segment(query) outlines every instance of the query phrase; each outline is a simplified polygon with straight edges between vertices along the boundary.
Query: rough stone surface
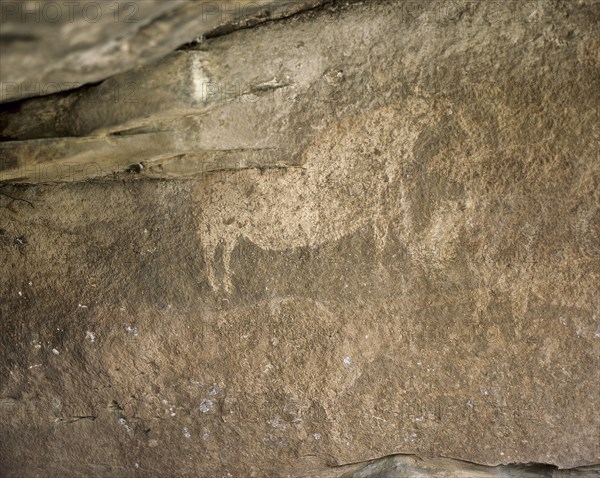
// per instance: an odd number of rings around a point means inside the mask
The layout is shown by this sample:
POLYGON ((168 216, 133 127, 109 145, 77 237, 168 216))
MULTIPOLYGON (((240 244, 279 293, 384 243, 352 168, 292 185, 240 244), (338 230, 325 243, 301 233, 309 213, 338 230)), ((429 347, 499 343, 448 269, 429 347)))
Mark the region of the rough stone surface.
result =
MULTIPOLYGON (((45 469, 45 476, 132 476, 138 463, 141 476, 158 476, 168 470, 176 476, 286 476, 332 465, 358 462, 397 452, 451 456, 480 463, 545 462, 567 467, 598 462, 598 397, 597 393, 598 348, 596 231, 576 232, 587 223, 567 211, 596 207, 585 188, 568 188, 570 198, 553 196, 557 208, 541 211, 533 193, 461 191, 475 203, 463 212, 438 208, 453 233, 449 236, 416 210, 418 189, 408 194, 406 214, 424 222, 423 231, 406 234, 401 222, 393 222, 379 261, 372 226, 366 225, 333 241, 282 249, 243 236, 231 254, 232 293, 212 289, 202 256, 209 242, 198 236, 198 182, 117 182, 3 189, 2 273, 2 465, 9 476, 33 476, 45 469), (28 200, 9 203, 8 196, 28 200), (535 209, 538 222, 528 220, 535 209), (514 232, 502 234, 501 224, 514 232)), ((430 176, 421 182, 424 189, 440 187, 430 176)), ((231 216, 220 214, 224 228, 231 216)))
MULTIPOLYGON (((211 33, 251 25, 270 19, 282 17, 319 4, 321 0, 257 0, 167 0, 90 0, 68 1, 40 0, 31 1, 4 0, 0 8, 0 103, 73 89, 84 84, 102 81, 108 77, 156 60, 180 46, 211 33)), ((126 89, 112 92, 126 98, 131 95, 131 90, 126 89)))
MULTIPOLYGON (((576 469, 558 470, 553 467, 536 465, 510 465, 491 467, 485 467, 455 460, 440 458, 429 458, 401 455, 376 460, 367 464, 350 465, 341 475, 336 471, 332 471, 340 478, 492 478, 496 477, 509 478, 572 478, 581 477, 592 478, 600 476, 600 466, 581 467, 576 469)), ((326 478, 325 474, 320 478, 326 478)))
MULTIPOLYGON (((549 468, 483 468, 450 460, 391 457, 370 465, 352 465, 393 454, 446 457, 484 465, 539 463, 566 468, 600 463, 600 362, 600 214, 598 4, 590 1, 528 3, 515 12, 487 2, 442 13, 430 2, 400 14, 397 2, 378 1, 334 6, 214 39, 163 61, 197 56, 213 78, 233 78, 251 65, 258 74, 243 85, 274 81, 250 101, 222 100, 199 110, 149 119, 138 131, 110 136, 102 129, 108 114, 77 137, 7 141, 0 148, 13 161, 73 161, 117 173, 101 180, 43 185, 4 184, 0 188, 0 364, 0 465, 7 476, 403 477, 423 471, 431 476, 598 476, 597 467, 565 472, 549 468), (251 44, 254 57, 239 64, 251 44), (144 162, 125 173, 126 164, 144 162)), ((44 182, 47 176, 13 172, 6 159, 4 171, 13 180, 44 182)))
MULTIPOLYGON (((576 152, 580 141, 590 152, 598 138, 598 105, 600 46, 598 3, 529 3, 513 11, 510 6, 464 4, 462 11, 440 9, 437 2, 423 3, 418 11, 412 2, 382 6, 377 2, 351 7, 336 6, 297 18, 227 35, 175 53, 157 63, 65 96, 36 99, 6 106, 0 122, 0 136, 12 141, 0 142, 0 179, 27 182, 85 179, 121 171, 136 163, 145 163, 147 176, 178 178, 200 176, 208 170, 237 167, 300 164, 300 153, 317 134, 336 120, 400 104, 408 98, 432 98, 454 120, 443 123, 453 131, 439 133, 448 137, 466 130, 471 149, 503 149, 502 154, 527 155, 527 148, 541 147, 546 140, 544 128, 557 132, 563 119, 580 118, 571 134, 577 142, 565 146, 576 152)), ((424 150, 423 157, 436 153, 424 150)))

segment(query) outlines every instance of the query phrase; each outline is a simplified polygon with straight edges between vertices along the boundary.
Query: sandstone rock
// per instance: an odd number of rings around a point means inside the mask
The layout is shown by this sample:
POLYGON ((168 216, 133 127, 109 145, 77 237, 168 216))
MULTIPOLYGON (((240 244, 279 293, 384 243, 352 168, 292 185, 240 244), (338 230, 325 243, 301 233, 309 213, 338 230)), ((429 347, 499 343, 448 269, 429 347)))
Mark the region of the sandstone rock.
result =
MULTIPOLYGON (((241 31, 203 43, 198 48, 178 52, 154 64, 61 97, 40 98, 8 107, 0 122, 0 135, 9 140, 0 144, 2 180, 29 182, 68 180, 107 175, 143 161, 147 177, 195 178, 210 170, 265 166, 299 165, 301 152, 318 132, 329 127, 334 119, 403 102, 410 97, 428 98, 445 105, 455 134, 469 121, 473 148, 508 148, 520 155, 530 141, 528 130, 527 118, 534 114, 544 122, 549 115, 562 116, 563 98, 578 98, 589 93, 597 104, 597 70, 600 60, 588 52, 600 41, 591 27, 598 18, 590 2, 553 8, 542 3, 517 9, 464 5, 459 13, 442 9, 435 2, 415 10, 415 5, 381 7, 378 3, 361 9, 336 6, 303 20, 272 24, 260 29, 241 31), (512 145, 498 136, 505 129, 521 133, 512 145), (548 22, 560 25, 549 33, 548 22), (548 108, 540 112, 540 105, 548 103, 548 108), (396 11, 396 21, 388 18, 396 11)), ((565 114, 582 114, 580 130, 598 139, 598 111, 587 104, 584 111, 575 113, 572 106, 565 114)))
MULTIPOLYGON (((511 465, 491 467, 485 467, 461 461, 441 458, 427 458, 403 455, 398 455, 381 459, 365 464, 350 465, 348 471, 340 471, 334 472, 330 475, 342 478, 390 478, 423 477, 450 478, 490 478, 497 477, 510 478, 514 477, 523 478, 529 478, 550 477, 554 478, 571 477, 595 477, 600 476, 600 467, 596 466, 579 468, 574 470, 558 470, 553 467, 536 465, 511 465)), ((319 478, 327 478, 323 473, 319 478)))
POLYGON ((1 144, 6 180, 62 184, 0 185, 0 355, 0 465, 8 476, 67 476, 402 477, 420 474, 442 477, 533 476, 597 476, 600 451, 599 337, 600 213, 598 143, 597 6, 594 2, 531 2, 514 11, 492 3, 463 4, 460 11, 436 9, 437 2, 413 4, 379 1, 330 7, 212 39, 141 70, 153 93, 126 113, 80 108, 66 94, 64 103, 33 99, 2 124, 14 139, 1 144), (195 103, 193 88, 184 89, 196 58, 208 77, 266 86, 247 101, 223 97, 195 103), (35 111, 47 111, 71 137, 56 137, 48 123, 26 126, 35 111), (49 177, 37 167, 81 168, 49 177), (162 109, 151 101, 153 94, 172 99, 162 109), (81 121, 67 122, 74 112, 81 121))
MULTIPOLYGON (((0 103, 35 96, 46 95, 75 88, 87 83, 99 82, 113 75, 156 60, 180 46, 213 31, 225 30, 254 24, 268 19, 279 18, 319 4, 320 0, 302 0, 280 1, 268 0, 250 1, 216 0, 129 0, 125 1, 99 0, 62 1, 40 0, 30 2, 7 0, 2 3, 0 11, 0 103)), ((128 95, 127 90, 112 94, 128 95)))

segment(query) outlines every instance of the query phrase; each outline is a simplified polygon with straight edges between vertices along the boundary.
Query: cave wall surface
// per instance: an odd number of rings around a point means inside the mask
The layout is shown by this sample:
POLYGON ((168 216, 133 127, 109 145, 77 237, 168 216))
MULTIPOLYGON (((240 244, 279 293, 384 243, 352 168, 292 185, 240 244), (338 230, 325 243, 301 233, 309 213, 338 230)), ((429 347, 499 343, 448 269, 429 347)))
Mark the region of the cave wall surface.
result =
MULTIPOLYGON (((103 81, 108 77, 154 61, 186 43, 200 41, 203 37, 253 25, 266 21, 284 17, 321 4, 328 0, 127 0, 123 1, 103 0, 56 1, 52 0, 4 0, 0 6, 0 103, 72 90, 83 85, 103 81)), ((127 89, 120 96, 128 97, 127 89)))
POLYGON ((138 69, 68 93, 7 104, 1 117, 0 220, 0 466, 5 476, 208 477, 410 477, 573 476, 597 476, 600 459, 600 310, 599 3, 594 1, 484 2, 401 2, 336 2, 286 19, 227 33, 181 49, 138 69), (102 85, 134 84, 138 101, 93 101, 102 85))

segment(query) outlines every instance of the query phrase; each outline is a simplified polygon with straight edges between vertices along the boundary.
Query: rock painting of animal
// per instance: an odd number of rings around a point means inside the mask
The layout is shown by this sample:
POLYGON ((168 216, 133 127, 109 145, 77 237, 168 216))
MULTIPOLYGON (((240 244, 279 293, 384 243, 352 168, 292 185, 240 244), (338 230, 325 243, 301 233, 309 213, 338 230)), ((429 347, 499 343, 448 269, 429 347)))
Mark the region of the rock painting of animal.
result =
POLYGON ((422 129, 436 120, 436 114, 428 101, 421 99, 413 99, 394 106, 386 107, 343 118, 321 132, 304 152, 304 161, 301 167, 254 169, 244 169, 206 177, 194 187, 193 196, 195 201, 194 212, 202 245, 208 282, 216 292, 223 288, 228 292, 233 291, 231 258, 240 238, 244 238, 262 249, 280 251, 303 247, 314 247, 340 239, 369 224, 373 226, 376 248, 376 257, 380 258, 385 245, 390 221, 390 192, 398 193, 402 180, 401 169, 412 161, 413 147, 422 129), (224 272, 221 282, 216 277, 217 254, 221 246, 224 272))

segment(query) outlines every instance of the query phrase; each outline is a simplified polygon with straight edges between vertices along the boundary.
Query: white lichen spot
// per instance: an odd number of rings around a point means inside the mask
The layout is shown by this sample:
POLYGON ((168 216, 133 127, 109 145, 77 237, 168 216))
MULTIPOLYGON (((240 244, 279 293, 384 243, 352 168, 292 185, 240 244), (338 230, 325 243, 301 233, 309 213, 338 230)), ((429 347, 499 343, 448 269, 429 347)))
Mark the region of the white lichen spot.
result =
POLYGON ((175 417, 176 415, 175 409, 174 407, 170 407, 169 409, 170 415, 171 417, 175 417))
POLYGON ((126 331, 134 336, 138 336, 139 332, 137 327, 128 325, 126 327, 126 331))
POLYGON ((317 432, 318 433, 314 433, 313 436, 315 440, 320 440, 321 438, 321 434, 317 432))
POLYGON ((209 435, 208 433, 204 433, 202 438, 204 438, 202 439, 206 441, 207 439, 208 441, 209 435))
POLYGON ((565 317, 561 316, 560 315, 559 320, 564 326, 567 326, 568 321, 565 317))
POLYGON ((214 396, 218 395, 222 390, 222 388, 217 386, 213 386, 210 391, 209 394, 209 395, 214 396))
POLYGON ((284 430, 286 429, 286 424, 281 421, 281 417, 277 415, 271 420, 267 422, 272 426, 272 427, 277 429, 284 430))
POLYGON ((22 291, 19 291, 18 294, 21 298, 23 295, 22 291))
POLYGON ((86 305, 84 305, 80 303, 78 304, 78 308, 88 309, 87 308, 89 307, 86 305))
POLYGON ((191 437, 191 433, 190 433, 188 428, 186 427, 184 427, 183 430, 183 435, 184 437, 189 439, 191 437))
POLYGON ((90 331, 86 331, 86 337, 84 337, 92 343, 94 343, 96 339, 96 336, 94 332, 90 331))
POLYGON ((263 368, 262 373, 265 374, 269 372, 274 368, 272 364, 271 363, 267 363, 267 365, 263 368))
POLYGON ((135 463, 134 466, 135 468, 139 468, 140 467, 139 463, 135 463))
POLYGON ((348 356, 346 356, 345 358, 344 356, 343 363, 348 366, 351 365, 352 361, 351 363, 351 358, 348 356))
POLYGON ((55 348, 53 348, 52 351, 53 354, 58 355, 61 353, 55 348))
POLYGON ((409 435, 406 435, 404 439, 405 442, 407 443, 411 443, 417 438, 417 434, 413 432, 409 435))
POLYGON ((200 406, 200 410, 202 413, 206 413, 214 407, 214 403, 210 400, 209 399, 205 399, 201 402, 200 406))

